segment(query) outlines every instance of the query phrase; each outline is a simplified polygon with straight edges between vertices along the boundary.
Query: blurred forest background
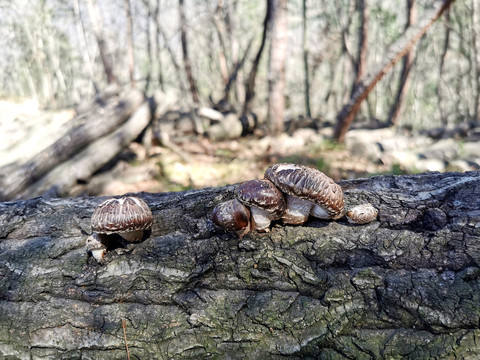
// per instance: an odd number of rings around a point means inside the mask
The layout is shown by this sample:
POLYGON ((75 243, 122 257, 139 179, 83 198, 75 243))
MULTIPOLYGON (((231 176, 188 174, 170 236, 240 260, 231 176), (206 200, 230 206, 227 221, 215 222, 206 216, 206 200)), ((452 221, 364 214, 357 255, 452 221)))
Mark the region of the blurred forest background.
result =
MULTIPOLYGON (((238 0, 15 0, 0 0, 0 71, 0 144, 2 172, 32 178, 18 190, 6 191, 14 180, 0 179, 4 199, 38 195, 53 188, 56 195, 109 194, 133 191, 166 191, 231 183, 261 176, 266 166, 276 161, 300 162, 314 166, 337 179, 392 172, 397 173, 452 170, 459 171, 480 169, 479 121, 480 96, 480 1, 396 0, 389 1, 369 0, 272 0, 260 1, 238 0), (97 99, 108 105, 113 97, 121 102, 131 98, 132 89, 145 95, 147 101, 165 105, 161 112, 153 110, 145 126, 107 159, 63 187, 49 180, 31 191, 25 190, 98 139, 80 142, 70 153, 58 144, 78 129, 78 119, 89 110, 96 109, 92 115, 82 117, 99 124, 106 116, 97 99), (39 158, 53 158, 52 153, 71 154, 39 170, 39 158), (50 151, 38 156, 49 145, 50 151)), ((69 163, 66 172, 70 174, 77 163, 69 163)))

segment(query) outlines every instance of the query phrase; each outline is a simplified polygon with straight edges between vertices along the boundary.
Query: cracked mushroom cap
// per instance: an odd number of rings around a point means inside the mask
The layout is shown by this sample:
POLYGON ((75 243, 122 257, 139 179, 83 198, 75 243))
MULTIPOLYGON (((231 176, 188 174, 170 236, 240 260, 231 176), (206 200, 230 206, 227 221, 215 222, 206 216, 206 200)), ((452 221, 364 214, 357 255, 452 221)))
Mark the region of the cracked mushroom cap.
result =
POLYGON ((286 207, 286 203, 282 193, 278 190, 272 182, 268 180, 255 180, 245 181, 236 188, 235 195, 238 200, 247 206, 259 208, 266 211, 274 219, 279 219, 282 215, 286 207))
POLYGON ((93 231, 100 234, 111 234, 115 233, 120 235, 130 241, 137 241, 141 239, 144 231, 150 229, 153 223, 153 216, 149 207, 145 201, 136 197, 128 196, 126 197, 109 199, 100 204, 95 210, 91 219, 91 226, 93 231), (134 234, 133 238, 124 234, 134 234))
POLYGON ((301 199, 310 201, 316 205, 318 205, 326 211, 331 218, 337 218, 343 214, 344 202, 343 192, 340 186, 329 177, 317 169, 302 165, 283 163, 272 165, 265 171, 265 178, 269 180, 285 194, 297 197, 301 199))

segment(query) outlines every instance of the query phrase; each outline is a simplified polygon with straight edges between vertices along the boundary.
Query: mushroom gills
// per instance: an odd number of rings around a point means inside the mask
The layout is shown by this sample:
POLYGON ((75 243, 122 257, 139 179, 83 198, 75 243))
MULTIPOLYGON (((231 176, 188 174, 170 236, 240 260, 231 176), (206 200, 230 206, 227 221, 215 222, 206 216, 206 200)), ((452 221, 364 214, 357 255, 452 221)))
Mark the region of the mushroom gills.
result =
POLYGON ((274 218, 268 211, 255 207, 250 207, 251 217, 252 229, 255 230, 262 232, 269 232, 270 230, 269 226, 270 228, 271 221, 275 219, 274 218))
POLYGON ((294 196, 286 194, 287 207, 282 217, 282 222, 289 224, 301 224, 305 223, 308 219, 309 215, 314 204, 308 200, 304 200, 294 196))

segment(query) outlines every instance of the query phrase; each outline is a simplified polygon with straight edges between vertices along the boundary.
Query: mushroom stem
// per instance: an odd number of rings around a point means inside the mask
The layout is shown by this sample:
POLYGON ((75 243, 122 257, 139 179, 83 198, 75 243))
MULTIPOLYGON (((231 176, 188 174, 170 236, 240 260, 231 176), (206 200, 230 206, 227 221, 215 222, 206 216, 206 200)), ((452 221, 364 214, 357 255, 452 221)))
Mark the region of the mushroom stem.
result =
POLYGON ((311 210, 314 204, 310 201, 301 199, 291 195, 286 195, 287 207, 282 217, 282 222, 289 224, 302 224, 306 222, 309 216, 311 210))
POLYGON ((127 232, 123 233, 119 233, 120 236, 127 241, 132 242, 138 242, 142 240, 144 232, 143 230, 139 230, 137 231, 127 232))
POLYGON ((96 260, 97 262, 102 263, 105 255, 107 251, 106 246, 102 241, 101 237, 98 234, 94 233, 88 237, 86 241, 86 245, 87 249, 90 253, 96 260))
POLYGON ((322 206, 318 205, 314 205, 311 211, 311 215, 314 217, 322 219, 330 219, 331 217, 331 216, 322 206))
POLYGON ((251 207, 250 209, 251 215, 252 229, 255 230, 262 232, 268 232, 270 231, 269 227, 272 220, 273 220, 273 216, 267 211, 256 207, 251 207))

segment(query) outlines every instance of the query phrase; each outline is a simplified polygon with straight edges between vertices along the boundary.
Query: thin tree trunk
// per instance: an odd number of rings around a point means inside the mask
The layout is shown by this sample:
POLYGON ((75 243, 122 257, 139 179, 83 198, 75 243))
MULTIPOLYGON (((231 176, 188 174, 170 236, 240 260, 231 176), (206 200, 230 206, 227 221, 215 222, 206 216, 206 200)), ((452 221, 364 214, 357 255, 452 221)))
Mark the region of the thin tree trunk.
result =
POLYGON ((86 34, 83 19, 81 15, 80 8, 79 0, 72 0, 74 19, 75 17, 75 25, 80 47, 80 51, 82 55, 84 64, 86 65, 90 78, 90 80, 95 90, 95 93, 98 94, 99 90, 98 86, 95 80, 93 62, 91 58, 90 53, 88 46, 86 34))
POLYGON ((220 21, 220 18, 223 17, 224 9, 223 11, 224 6, 223 1, 219 0, 215 9, 216 10, 211 11, 212 15, 212 22, 214 26, 220 46, 218 52, 218 57, 220 72, 222 79, 223 84, 226 85, 229 79, 229 74, 227 62, 227 55, 225 39, 225 35, 226 31, 224 26, 224 22, 220 21))
POLYGON ((136 88, 135 73, 135 67, 134 46, 134 42, 133 23, 132 12, 130 0, 124 0, 125 9, 126 15, 126 22, 127 26, 126 27, 127 49, 128 62, 130 85, 131 83, 132 88, 136 88))
MULTIPOLYGON (((156 42, 156 46, 158 57, 157 59, 158 63, 158 80, 160 87, 161 91, 165 91, 165 87, 163 73, 163 67, 162 62, 161 51, 160 34, 157 28, 157 33, 155 36, 156 42)), ((159 25, 159 17, 161 4, 160 1, 162 0, 157 0, 154 12, 154 22, 158 23, 159 25)), ((180 79, 180 87, 182 88, 183 83, 180 79)))
POLYGON ((473 34, 472 45, 474 60, 474 80, 476 95, 475 93, 474 108, 474 119, 477 123, 480 122, 480 62, 480 14, 479 16, 480 9, 478 0, 472 0, 472 28, 473 34))
MULTIPOLYGON (((242 67, 245 60, 245 56, 240 59, 239 44, 237 30, 237 19, 235 15, 236 14, 237 0, 233 1, 229 1, 226 5, 226 11, 225 18, 227 33, 229 37, 230 48, 232 68, 236 70, 230 70, 231 74, 235 73, 234 81, 235 83, 235 96, 234 103, 239 103, 245 99, 245 87, 242 67)), ((252 38, 249 42, 244 54, 248 54, 252 43, 252 38)), ((227 100, 228 98, 228 92, 227 94, 227 100)))
POLYGON ((272 27, 269 66, 268 83, 268 117, 270 133, 273 135, 278 135, 283 132, 284 128, 285 96, 285 69, 288 39, 287 26, 287 0, 275 0, 275 3, 272 16, 272 27))
POLYGON ((438 107, 440 112, 440 117, 443 125, 447 125, 448 121, 448 115, 444 109, 443 100, 444 99, 443 94, 443 78, 445 59, 449 48, 451 27, 450 24, 450 13, 447 9, 445 16, 446 20, 444 40, 443 44, 442 51, 440 58, 438 78, 439 78, 437 88, 438 107))
POLYGON ((355 78, 351 93, 351 95, 354 93, 357 87, 365 76, 367 67, 368 40, 368 31, 369 15, 368 0, 360 0, 360 5, 359 3, 361 18, 361 25, 358 48, 358 53, 357 58, 355 62, 355 78))
POLYGON ((263 51, 265 46, 267 36, 269 30, 272 11, 274 0, 266 0, 266 11, 264 20, 263 25, 263 30, 261 42, 260 46, 253 62, 252 67, 247 80, 246 87, 245 100, 243 106, 242 115, 246 115, 247 113, 251 111, 251 107, 255 94, 255 86, 256 76, 263 51))
MULTIPOLYGON (((248 44, 243 54, 242 58, 238 60, 234 63, 234 67, 232 70, 227 83, 224 89, 223 94, 222 100, 228 101, 229 95, 233 84, 240 82, 241 79, 239 78, 241 71, 240 71, 243 66, 248 55, 250 50, 253 39, 251 39, 248 44)), ((243 84, 238 91, 242 94, 245 94, 243 84)))
MULTIPOLYGON (((415 48, 413 45, 404 57, 403 60, 403 65, 396 96, 390 112, 388 121, 389 125, 397 125, 398 123, 399 117, 403 110, 406 101, 406 97, 408 93, 410 81, 410 72, 414 62, 415 54, 415 48)), ((407 6, 407 20, 406 29, 415 24, 417 20, 417 12, 415 0, 406 0, 407 6)))
POLYGON ((409 28, 390 48, 384 62, 380 63, 376 69, 369 75, 364 78, 351 98, 348 104, 346 104, 337 116, 337 124, 334 133, 334 138, 339 142, 343 142, 346 134, 355 116, 359 109, 362 102, 379 81, 409 50, 418 40, 420 40, 427 31, 442 14, 456 0, 443 0, 441 1, 436 1, 436 7, 425 14, 421 22, 416 26, 409 28))
MULTIPOLYGON (((167 51, 173 66, 174 66, 177 76, 178 84, 184 96, 187 96, 188 94, 181 69, 179 64, 176 58, 175 53, 171 46, 166 34, 161 24, 160 19, 160 0, 157 0, 155 10, 154 21, 156 29, 156 33, 158 57, 159 58, 161 57, 161 53, 160 53, 162 46, 160 46, 160 37, 164 38, 163 39, 163 46, 167 51)), ((158 80, 162 82, 163 84, 163 74, 162 78, 158 80)))
POLYGON ((152 11, 148 0, 143 0, 144 5, 147 9, 146 30, 147 49, 148 65, 147 73, 145 83, 145 93, 149 92, 152 76, 152 72, 154 67, 153 62, 153 58, 152 43, 151 38, 152 36, 151 31, 151 27, 152 11))
POLYGON ((180 21, 181 41, 182 51, 184 66, 185 71, 189 85, 191 95, 194 103, 197 104, 199 103, 199 99, 198 90, 195 79, 192 72, 191 61, 189 55, 188 49, 187 34, 187 25, 186 20, 184 0, 179 0, 179 11, 180 21))
POLYGON ((309 63, 308 59, 309 55, 309 46, 307 34, 307 0, 303 0, 302 5, 302 42, 303 54, 304 76, 304 85, 305 107, 305 112, 307 117, 311 118, 310 93, 309 63))
POLYGON ((117 79, 114 72, 113 67, 111 56, 107 42, 104 36, 102 26, 103 28, 102 21, 103 23, 101 16, 96 0, 87 0, 87 7, 89 15, 90 20, 97 43, 105 74, 106 74, 108 84, 116 83, 117 79))

